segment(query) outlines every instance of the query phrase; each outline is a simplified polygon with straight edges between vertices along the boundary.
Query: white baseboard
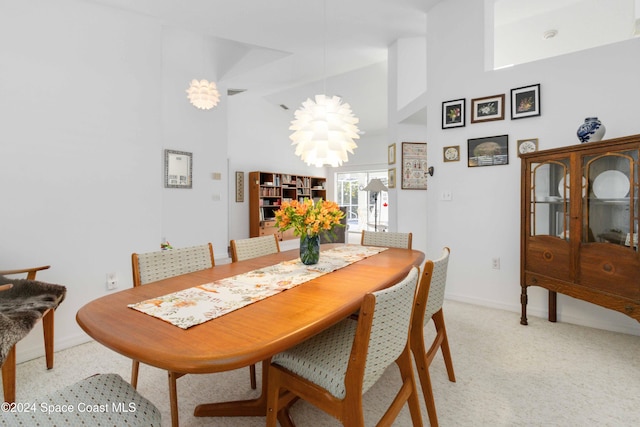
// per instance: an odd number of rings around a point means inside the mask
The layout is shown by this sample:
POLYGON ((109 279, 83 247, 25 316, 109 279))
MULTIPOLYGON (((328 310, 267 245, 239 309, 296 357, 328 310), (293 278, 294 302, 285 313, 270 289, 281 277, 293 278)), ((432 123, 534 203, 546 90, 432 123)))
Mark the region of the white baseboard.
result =
MULTIPOLYGON (((45 354, 44 349, 44 343, 42 339, 37 343, 30 344, 27 346, 22 346, 19 341, 16 353, 16 363, 20 363, 35 359, 40 357, 44 357, 45 354)), ((66 337, 55 342, 54 348, 55 352, 59 351, 92 341, 92 340, 87 334, 76 334, 78 335, 66 337)))
MULTIPOLYGON (((592 316, 577 316, 567 313, 563 313, 558 309, 558 321, 588 327, 632 335, 640 336, 640 328, 633 326, 633 321, 630 325, 616 323, 607 319, 604 319, 596 314, 592 316)), ((446 294, 445 298, 449 300, 467 303, 492 308, 513 312, 517 314, 513 319, 519 322, 520 318, 521 308, 521 304, 505 304, 490 300, 475 298, 471 298, 466 296, 451 294, 446 294)), ((527 317, 531 316, 546 319, 548 316, 547 308, 543 309, 528 304, 527 311, 527 317)), ((584 301, 576 300, 579 303, 583 303, 605 310, 607 310, 584 301)))

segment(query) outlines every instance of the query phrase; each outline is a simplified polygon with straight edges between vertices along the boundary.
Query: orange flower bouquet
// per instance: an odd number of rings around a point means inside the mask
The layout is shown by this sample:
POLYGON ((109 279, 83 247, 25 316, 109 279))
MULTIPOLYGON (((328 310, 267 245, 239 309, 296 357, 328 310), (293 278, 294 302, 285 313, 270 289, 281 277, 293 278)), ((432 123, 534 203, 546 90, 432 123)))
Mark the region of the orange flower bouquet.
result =
POLYGON ((343 226, 340 222, 344 215, 335 202, 319 200, 315 203, 309 199, 305 199, 303 203, 295 200, 290 202, 283 202, 279 210, 275 212, 276 224, 280 231, 284 231, 293 228, 294 230, 294 235, 301 237, 310 236, 317 236, 320 232, 324 230, 331 232, 335 226, 343 226))
POLYGON ((294 228, 294 235, 301 237, 300 252, 302 262, 308 265, 317 263, 319 259, 319 232, 326 231, 333 234, 333 228, 337 226, 343 226, 340 222, 344 215, 335 202, 319 200, 315 203, 309 199, 305 199, 302 203, 296 200, 289 202, 283 202, 279 210, 275 212, 276 224, 280 231, 283 231, 294 228))

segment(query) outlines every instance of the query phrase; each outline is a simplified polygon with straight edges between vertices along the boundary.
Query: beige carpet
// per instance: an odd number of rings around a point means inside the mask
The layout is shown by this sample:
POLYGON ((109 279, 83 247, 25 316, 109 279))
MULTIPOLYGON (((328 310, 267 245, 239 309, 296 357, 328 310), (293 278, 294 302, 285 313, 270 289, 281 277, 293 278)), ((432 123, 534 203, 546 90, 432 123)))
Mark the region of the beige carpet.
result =
MULTIPOLYGON (((440 425, 448 426, 637 426, 640 418, 640 337, 604 331, 560 323, 552 324, 541 318, 529 317, 529 327, 519 325, 519 314, 448 301, 445 305, 445 318, 448 329, 457 383, 449 383, 441 356, 436 357, 431 367, 431 372, 440 425)), ((90 343, 56 353, 56 364, 54 370, 46 371, 43 357, 17 366, 17 401, 28 402, 32 396, 42 395, 96 373, 116 372, 128 380, 130 373, 130 361, 97 343, 90 343)), ((195 418, 192 411, 196 404, 214 401, 251 398, 256 395, 249 387, 248 368, 226 373, 185 376, 178 380, 178 389, 181 426, 263 426, 265 418, 195 418)), ((163 425, 170 426, 170 421, 166 375, 163 371, 142 365, 139 379, 139 391, 162 411, 163 425)), ((389 403, 388 389, 398 389, 398 373, 395 366, 363 397, 368 426, 374 425, 389 403)), ((298 426, 322 427, 341 425, 304 402, 297 402, 292 412, 298 426)), ((406 407, 395 425, 406 426, 412 425, 406 407)), ((423 404, 424 425, 429 425, 423 404)))

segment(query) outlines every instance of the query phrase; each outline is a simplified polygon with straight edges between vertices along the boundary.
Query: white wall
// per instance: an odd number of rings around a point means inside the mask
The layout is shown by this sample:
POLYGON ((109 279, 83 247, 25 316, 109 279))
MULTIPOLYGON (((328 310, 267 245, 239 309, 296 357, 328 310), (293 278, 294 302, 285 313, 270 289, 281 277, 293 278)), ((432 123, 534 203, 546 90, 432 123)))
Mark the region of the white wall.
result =
MULTIPOLYGON (((198 36, 166 27, 151 18, 83 1, 9 0, 0 3, 0 164, 0 195, 4 205, 0 211, 0 269, 50 264, 52 268, 38 275, 38 279, 67 286, 67 297, 56 312, 56 349, 61 349, 89 340, 75 322, 76 311, 85 303, 106 294, 106 272, 117 273, 120 289, 132 286, 130 253, 157 250, 163 236, 177 246, 213 241, 215 254, 225 256, 228 239, 226 102, 213 111, 200 111, 189 104, 185 94, 190 79, 210 70, 198 36), (165 148, 194 152, 193 190, 163 189, 163 152, 165 148), (222 181, 212 181, 210 172, 222 172, 222 181), (220 201, 212 201, 215 194, 220 194, 220 201)), ((41 326, 18 344, 18 361, 43 354, 41 326)))
MULTIPOLYGON (((515 151, 517 139, 538 138, 540 149, 577 144, 576 130, 587 116, 598 116, 607 128, 606 139, 640 133, 637 118, 640 114, 640 87, 637 80, 637 71, 640 67, 640 38, 615 44, 496 71, 485 71, 483 27, 483 3, 475 0, 451 0, 434 6, 428 17, 428 94, 427 98, 429 155, 437 171, 428 191, 428 254, 437 254, 442 246, 449 245, 452 249, 447 297, 519 312, 519 295, 520 163, 515 151), (503 93, 507 96, 505 120, 470 125, 468 115, 466 127, 441 130, 441 102, 466 97, 469 110, 470 99, 503 93), (509 134, 510 164, 505 166, 470 168, 466 166, 467 138, 509 134), (541 116, 510 121, 510 89, 537 83, 541 84, 541 116), (462 157, 460 162, 443 164, 441 147, 460 144, 462 157), (439 201, 439 195, 444 189, 453 193, 453 201, 439 201), (491 257, 501 257, 501 270, 492 270, 491 257)), ((640 335, 640 326, 638 322, 622 314, 558 294, 558 320, 640 335)), ((546 291, 532 286, 529 290, 529 315, 546 317, 546 291)), ((519 316, 514 313, 514 322, 519 321, 519 316)))
POLYGON ((162 125, 162 148, 193 153, 193 188, 189 190, 170 188, 162 188, 162 206, 160 212, 162 219, 161 235, 156 236, 150 247, 137 249, 142 252, 157 250, 160 239, 165 238, 177 248, 212 242, 216 259, 227 257, 228 232, 226 226, 228 219, 227 142, 227 116, 228 104, 225 86, 217 85, 221 96, 219 104, 213 110, 199 110, 187 101, 186 91, 192 79, 206 79, 216 81, 215 66, 205 54, 211 50, 211 41, 201 35, 171 27, 162 27, 162 34, 162 125), (220 174, 221 180, 213 179, 214 172, 220 174))
POLYGON ((396 109, 400 110, 426 91, 427 58, 426 53, 426 39, 423 37, 414 37, 410 38, 404 38, 396 41, 392 49, 395 49, 398 65, 395 70, 398 74, 395 87, 397 91, 397 96, 396 109))
MULTIPOLYGON (((411 37, 408 41, 400 40, 390 46, 388 55, 389 63, 388 67, 389 83, 388 105, 389 127, 388 144, 396 143, 396 163, 387 167, 396 169, 397 182, 396 188, 389 191, 390 217, 390 230, 401 232, 411 232, 413 236, 413 248, 426 252, 427 248, 427 220, 429 213, 427 198, 431 184, 431 178, 428 179, 427 190, 402 190, 402 142, 427 142, 427 149, 431 152, 427 138, 427 124, 414 123, 410 124, 404 123, 405 119, 424 107, 421 103, 427 88, 427 68, 421 74, 408 73, 404 70, 414 67, 414 63, 418 63, 418 69, 422 69, 427 63, 426 52, 419 49, 426 49, 426 43, 411 37), (407 97, 401 94, 410 92, 411 88, 415 88, 412 102, 406 103, 407 97)), ((433 159, 428 152, 428 165, 433 164, 433 159)))

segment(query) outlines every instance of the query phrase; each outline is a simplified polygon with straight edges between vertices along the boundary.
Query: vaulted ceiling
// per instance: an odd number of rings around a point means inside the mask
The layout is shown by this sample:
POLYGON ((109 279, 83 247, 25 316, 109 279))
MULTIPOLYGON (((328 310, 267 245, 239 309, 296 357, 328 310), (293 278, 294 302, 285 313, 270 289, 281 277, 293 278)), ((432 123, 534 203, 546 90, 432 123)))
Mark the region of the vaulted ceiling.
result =
MULTIPOLYGON (((426 36, 427 12, 442 0, 136 0, 85 0, 154 17, 169 26, 176 26, 207 36, 216 68, 216 77, 222 86, 232 89, 246 89, 277 105, 286 105, 292 113, 307 98, 319 93, 342 96, 360 119, 360 129, 371 134, 387 128, 387 52, 390 45, 401 38, 426 36), (358 79, 340 77, 357 70, 358 79)), ((562 26, 560 11, 568 7, 578 7, 580 3, 601 2, 614 9, 633 0, 495 0, 500 6, 496 19, 496 26, 515 26, 519 33, 530 32, 532 38, 541 39, 541 26, 549 25, 562 26), (532 28, 526 28, 517 22, 529 22, 532 28), (559 19, 550 20, 540 16, 551 16, 559 19)), ((589 26, 591 34, 608 32, 601 22, 589 26)), ((573 13, 567 13, 569 21, 581 21, 573 13)))

